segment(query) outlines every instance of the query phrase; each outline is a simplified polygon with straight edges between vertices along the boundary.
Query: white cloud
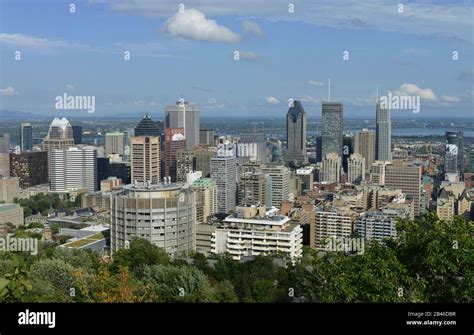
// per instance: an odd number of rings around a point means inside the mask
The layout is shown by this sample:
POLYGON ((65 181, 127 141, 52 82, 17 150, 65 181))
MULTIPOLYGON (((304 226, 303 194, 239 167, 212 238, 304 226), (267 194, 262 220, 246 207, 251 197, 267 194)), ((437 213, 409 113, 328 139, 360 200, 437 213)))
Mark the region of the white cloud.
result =
POLYGON ((0 95, 3 96, 9 96, 18 95, 18 93, 12 86, 8 86, 8 87, 0 89, 0 95))
POLYGON ((308 84, 315 86, 323 86, 324 84, 323 82, 315 80, 310 80, 309 79, 308 84))
POLYGON ((403 96, 409 95, 416 96, 420 96, 420 98, 425 100, 428 101, 437 101, 438 99, 432 89, 426 88, 425 89, 421 88, 414 84, 409 84, 405 83, 400 86, 399 90, 397 90, 393 93, 396 95, 403 96))
POLYGON ((461 99, 459 97, 455 96, 444 96, 442 97, 444 101, 449 102, 459 102, 461 99))
POLYGON ((270 104, 279 104, 279 100, 275 97, 273 96, 270 96, 266 97, 266 102, 270 104))
POLYGON ((265 36, 265 34, 258 24, 252 21, 248 20, 244 20, 243 22, 242 20, 242 26, 246 32, 253 34, 259 37, 261 37, 265 36))
POLYGON ((59 50, 67 48, 85 49, 89 49, 90 47, 86 45, 74 43, 69 43, 65 41, 59 40, 53 40, 17 33, 10 34, 4 33, 0 33, 0 42, 12 46, 46 52, 54 50, 59 50))
MULTIPOLYGON (((360 22, 374 30, 415 34, 449 39, 454 43, 456 38, 459 42, 466 41, 473 42, 472 27, 472 11, 469 1, 463 1, 455 3, 438 1, 432 4, 426 1, 405 3, 403 15, 397 12, 397 4, 390 0, 368 0, 364 1, 346 0, 321 0, 316 2, 308 0, 295 2, 295 12, 290 15, 283 9, 288 7, 288 0, 272 0, 270 7, 267 0, 241 0, 237 1, 219 0, 187 0, 186 4, 193 7, 214 17, 235 15, 240 16, 256 16, 275 21, 296 20, 317 26, 334 28, 339 29, 343 23, 347 29, 361 29, 355 22, 360 22), (445 32, 453 32, 451 36, 445 32)), ((154 1, 150 0, 90 0, 90 2, 108 5, 112 10, 127 14, 140 15, 151 17, 168 17, 177 11, 177 2, 169 0, 154 1)))
POLYGON ((195 40, 213 42, 217 42, 234 43, 240 41, 240 36, 229 29, 217 23, 216 21, 206 18, 205 14, 195 9, 188 9, 183 12, 179 12, 175 14, 165 22, 164 31, 172 36, 181 37, 195 40))

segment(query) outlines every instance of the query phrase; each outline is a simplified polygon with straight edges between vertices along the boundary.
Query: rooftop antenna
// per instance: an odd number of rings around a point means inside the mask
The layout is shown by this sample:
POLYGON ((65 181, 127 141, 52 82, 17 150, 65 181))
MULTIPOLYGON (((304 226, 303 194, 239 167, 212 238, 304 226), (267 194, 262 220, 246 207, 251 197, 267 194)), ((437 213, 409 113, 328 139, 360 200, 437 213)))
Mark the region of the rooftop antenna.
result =
POLYGON ((377 101, 376 101, 378 104, 379 100, 379 88, 377 84, 376 89, 376 95, 377 101))
POLYGON ((331 78, 329 75, 328 80, 328 102, 330 101, 331 95, 331 78))

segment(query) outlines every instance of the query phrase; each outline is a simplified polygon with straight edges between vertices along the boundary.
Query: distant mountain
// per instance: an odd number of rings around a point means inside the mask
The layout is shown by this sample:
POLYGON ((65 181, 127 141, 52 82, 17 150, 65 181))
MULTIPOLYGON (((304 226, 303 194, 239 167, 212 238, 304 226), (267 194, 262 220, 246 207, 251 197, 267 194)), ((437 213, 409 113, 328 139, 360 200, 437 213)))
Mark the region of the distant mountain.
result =
POLYGON ((51 117, 32 113, 15 111, 5 110, 0 110, 0 120, 19 120, 23 121, 34 120, 41 120, 46 119, 51 117))

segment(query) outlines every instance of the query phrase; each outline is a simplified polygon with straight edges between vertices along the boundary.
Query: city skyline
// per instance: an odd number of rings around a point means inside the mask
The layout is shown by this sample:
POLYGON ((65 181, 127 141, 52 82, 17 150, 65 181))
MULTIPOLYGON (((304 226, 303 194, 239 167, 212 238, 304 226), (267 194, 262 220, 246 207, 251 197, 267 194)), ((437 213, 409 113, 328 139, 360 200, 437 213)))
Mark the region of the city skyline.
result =
POLYGON ((4 74, 0 79, 0 110, 12 110, 43 115, 89 116, 87 110, 55 109, 55 98, 62 95, 95 97, 95 116, 102 117, 134 113, 162 113, 166 105, 172 104, 182 94, 192 103, 197 104, 203 116, 260 115, 270 118, 285 110, 289 99, 300 99, 305 105, 308 118, 313 118, 323 100, 327 100, 328 80, 330 75, 333 99, 343 103, 347 117, 371 117, 377 97, 376 87, 380 94, 415 95, 421 97, 421 110, 417 115, 408 110, 394 110, 391 117, 438 117, 447 113, 456 117, 472 116, 473 93, 472 88, 473 75, 471 63, 473 39, 467 1, 457 1, 447 4, 431 1, 405 4, 402 13, 393 1, 381 1, 375 6, 348 1, 320 2, 294 1, 294 11, 290 13, 287 2, 276 1, 270 5, 256 0, 240 9, 230 3, 212 7, 207 0, 186 2, 183 13, 173 1, 121 1, 117 3, 106 1, 77 2, 74 13, 70 13, 69 2, 39 3, 24 1, 4 6, 3 21, 8 30, 0 32, 1 55, 4 60, 4 74), (92 76, 83 76, 82 66, 90 68, 92 76), (38 16, 27 14, 37 10, 49 15, 38 16), (29 78, 41 78, 42 86, 29 78), (20 60, 15 60, 16 51, 21 51, 20 60), (235 51, 239 51, 239 60, 235 60, 235 51), (124 60, 128 50, 131 60, 124 60), (65 29, 53 29, 59 24, 65 29), (350 5, 350 14, 344 7, 350 5), (291 43, 281 43, 283 38, 291 43))

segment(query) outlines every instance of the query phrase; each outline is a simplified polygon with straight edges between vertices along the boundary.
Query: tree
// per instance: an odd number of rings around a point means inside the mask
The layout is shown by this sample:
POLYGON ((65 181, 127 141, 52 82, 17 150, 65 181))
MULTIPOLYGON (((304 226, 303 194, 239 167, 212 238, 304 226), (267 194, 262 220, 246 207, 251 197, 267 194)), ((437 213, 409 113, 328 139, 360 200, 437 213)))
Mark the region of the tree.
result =
POLYGON ((32 279, 36 281, 45 281, 51 283, 58 295, 69 295, 70 291, 75 285, 74 270, 73 266, 60 259, 42 259, 32 264, 30 269, 31 273, 32 279))
POLYGON ((19 302, 23 298, 26 293, 32 289, 31 281, 29 278, 29 274, 26 263, 18 259, 15 258, 12 271, 3 275, 3 277, 0 277, 0 302, 19 302))
POLYGON ((117 273, 120 266, 129 268, 132 272, 136 273, 141 268, 146 265, 169 264, 170 258, 168 254, 162 249, 154 245, 147 240, 139 238, 135 238, 131 241, 129 249, 121 249, 113 256, 112 271, 117 273))
POLYGON ((474 302, 474 222, 465 220, 461 217, 456 217, 450 222, 440 221, 435 212, 424 215, 420 221, 401 220, 397 226, 399 239, 388 244, 396 253, 398 258, 407 268, 411 277, 424 285, 424 302, 474 302))
POLYGON ((199 270, 193 267, 186 266, 178 267, 170 265, 151 265, 144 268, 142 282, 149 283, 161 302, 209 302, 212 298, 210 285, 206 276, 199 270))

